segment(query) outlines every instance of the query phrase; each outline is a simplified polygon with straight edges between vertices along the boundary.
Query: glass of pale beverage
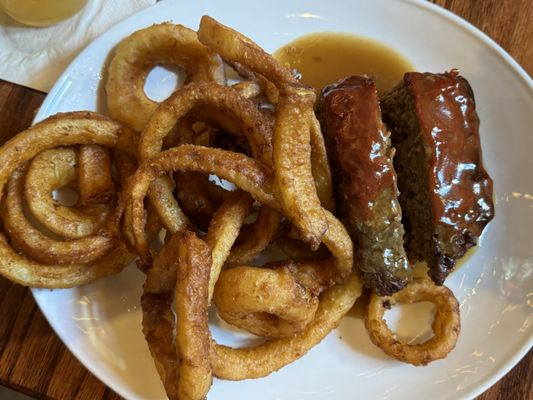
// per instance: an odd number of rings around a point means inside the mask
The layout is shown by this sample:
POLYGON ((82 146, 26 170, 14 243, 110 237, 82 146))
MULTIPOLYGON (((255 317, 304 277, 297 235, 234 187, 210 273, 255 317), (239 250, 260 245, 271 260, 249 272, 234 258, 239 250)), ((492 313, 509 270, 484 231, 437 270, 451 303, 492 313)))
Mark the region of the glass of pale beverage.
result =
POLYGON ((75 14, 86 4, 88 0, 0 0, 0 9, 16 21, 26 25, 35 26, 48 26, 54 24, 75 14))

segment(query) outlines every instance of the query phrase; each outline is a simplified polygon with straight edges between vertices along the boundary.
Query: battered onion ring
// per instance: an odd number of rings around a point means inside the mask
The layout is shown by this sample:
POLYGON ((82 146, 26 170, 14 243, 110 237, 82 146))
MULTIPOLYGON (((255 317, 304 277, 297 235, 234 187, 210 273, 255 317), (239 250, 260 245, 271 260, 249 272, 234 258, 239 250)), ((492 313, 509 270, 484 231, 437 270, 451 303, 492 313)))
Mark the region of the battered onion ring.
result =
POLYGON ((213 81, 221 84, 225 83, 223 64, 220 57, 199 42, 195 32, 181 25, 163 23, 135 32, 123 40, 117 47, 109 67, 106 88, 108 109, 112 117, 140 133, 158 106, 158 103, 149 99, 144 92, 144 86, 145 80, 150 70, 157 65, 177 66, 183 69, 187 76, 185 84, 196 81, 213 81))
POLYGON ((208 246, 189 232, 173 234, 155 259, 152 267, 148 270, 141 302, 143 313, 143 332, 169 399, 196 398, 196 393, 203 399, 211 383, 211 372, 208 355, 209 341, 202 333, 208 329, 207 313, 202 313, 208 306, 209 268, 211 264, 211 256, 208 246), (177 325, 171 306, 174 297, 176 316, 180 321, 177 325))
POLYGON ((180 232, 191 225, 187 217, 183 212, 173 194, 174 186, 171 180, 167 177, 162 177, 153 184, 149 193, 149 198, 157 213, 164 227, 172 233, 180 232))
POLYGON ((311 112, 311 119, 310 140, 311 150, 311 166, 313 178, 315 182, 317 193, 323 207, 331 212, 335 213, 335 202, 333 190, 332 176, 323 134, 322 133, 319 121, 318 121, 314 112, 311 112))
POLYGON ((230 347, 211 343, 211 366, 214 375, 219 378, 233 380, 253 379, 266 376, 300 358, 321 341, 334 329, 338 326, 343 316, 352 308, 362 291, 362 285, 358 275, 352 274, 344 283, 336 285, 328 289, 320 295, 318 308, 312 321, 304 330, 288 337, 272 339, 256 347, 235 349, 230 347))
MULTIPOLYGON (((160 152, 162 148, 164 139, 179 121, 190 113, 194 113, 200 108, 204 109, 223 111, 227 114, 225 118, 233 121, 238 127, 232 130, 243 132, 247 137, 254 156, 267 165, 271 165, 272 161, 271 132, 271 121, 258 110, 254 103, 242 97, 233 89, 211 83, 191 83, 162 103, 144 130, 139 143, 139 156, 142 161, 160 152)), ((183 215, 170 190, 171 185, 166 177, 154 181, 150 195, 150 201, 154 204, 165 227, 172 232, 176 232, 183 227, 183 215)))
POLYGON ((246 81, 241 81, 231 86, 231 88, 237 91, 243 97, 249 99, 253 99, 262 95, 262 90, 260 85, 256 81, 248 80, 244 80, 246 81))
POLYGON ((205 240, 210 247, 212 252, 212 265, 210 269, 210 273, 209 294, 208 299, 210 303, 213 296, 215 283, 217 282, 221 270, 239 233, 241 227, 251 208, 252 200, 250 196, 245 192, 238 190, 229 197, 216 212, 212 220, 208 231, 205 240))
POLYGON ((278 86, 288 84, 298 84, 297 80, 289 69, 276 60, 262 49, 249 38, 234 30, 219 23, 209 16, 203 16, 198 31, 198 39, 207 46, 218 54, 224 59, 232 63, 239 63, 244 65, 253 71, 262 75, 278 86))
POLYGON ((184 213, 195 225, 204 231, 208 231, 209 223, 219 204, 212 200, 205 188, 207 177, 201 174, 193 172, 183 172, 177 171, 173 174, 174 182, 176 187, 174 192, 184 213))
MULTIPOLYGON (((107 147, 116 148, 131 155, 135 155, 135 141, 134 134, 108 118, 91 112, 76 112, 56 115, 22 132, 4 144, 0 149, 0 192, 4 192, 5 187, 12 173, 12 169, 27 162, 43 151, 60 145, 99 144, 107 147)), ((71 287, 91 282, 101 277, 119 272, 130 261, 132 257, 123 244, 95 263, 88 265, 45 265, 32 261, 14 251, 4 236, 0 234, 0 274, 13 281, 23 285, 37 287, 71 287)))
POLYGON ((329 251, 322 245, 317 251, 312 251, 307 245, 293 236, 291 235, 295 232, 290 224, 284 224, 283 229, 279 237, 275 240, 274 244, 281 252, 287 256, 287 258, 298 262, 305 262, 326 259, 329 255, 329 251))
POLYGON ((429 279, 415 279, 404 288, 391 296, 382 297, 372 294, 368 305, 365 323, 368 332, 373 343, 380 348, 387 354, 401 361, 418 366, 427 364, 438 359, 445 358, 455 346, 460 330, 460 323, 459 304, 452 291, 444 286, 437 286, 429 279), (436 310, 432 327, 434 336, 425 342, 417 344, 410 344, 400 341, 397 337, 388 327, 383 317, 386 310, 392 305, 399 303, 413 303, 429 301, 435 304, 436 310))
POLYGON ((291 261, 283 264, 289 269, 297 281, 314 295, 320 295, 323 291, 332 286, 339 283, 339 279, 337 269, 330 259, 302 262, 295 262, 291 261))
POLYGON ((228 258, 228 262, 233 263, 244 263, 250 261, 261 253, 272 241, 278 233, 281 223, 281 217, 280 213, 266 206, 262 206, 259 212, 257 219, 253 224, 251 231, 246 236, 242 242, 234 245, 228 258))
POLYGON ((256 82, 261 90, 261 93, 271 105, 276 105, 278 102, 279 93, 277 87, 271 82, 263 76, 254 72, 248 67, 238 62, 233 61, 226 59, 225 61, 244 79, 248 82, 249 81, 256 82))
MULTIPOLYGON (((184 145, 161 152, 142 164, 132 178, 131 183, 124 196, 125 206, 125 225, 131 224, 133 239, 130 244, 135 248, 142 262, 149 266, 151 259, 144 231, 144 200, 150 187, 156 179, 166 173, 178 170, 187 171, 195 171, 207 174, 212 173, 237 185, 247 192, 251 192, 256 188, 261 186, 266 181, 271 181, 269 169, 261 163, 244 155, 217 149, 191 145, 184 145)), ((277 205, 271 192, 260 191, 258 200, 266 204, 277 205)))
POLYGON ((216 284, 213 301, 217 307, 218 313, 226 322, 259 336, 270 337, 284 337, 292 335, 303 330, 313 319, 318 306, 318 298, 309 291, 295 279, 289 268, 283 267, 274 269, 255 267, 241 266, 227 269, 222 272, 216 284))
POLYGON ((52 197, 52 191, 72 184, 78 178, 77 158, 75 148, 60 147, 44 151, 36 156, 31 162, 26 176, 25 193, 27 204, 33 216, 48 229, 58 235, 71 239, 81 238, 94 234, 101 228, 102 224, 109 216, 113 209, 111 204, 80 207, 68 207, 58 204, 52 197))
POLYGON ((206 311, 209 303, 208 297, 210 269, 210 248, 205 242, 197 238, 193 232, 186 232, 177 240, 173 241, 178 248, 177 276, 174 303, 177 322, 175 329, 175 337, 177 353, 179 357, 178 371, 177 398, 182 399, 198 400, 205 399, 212 383, 212 375, 209 357, 210 336, 204 334, 208 329, 208 315, 206 311))
POLYGON ((136 257, 127 250, 126 246, 122 243, 104 257, 89 265, 83 264, 76 264, 62 265, 58 264, 48 265, 36 262, 14 251, 7 241, 4 235, 0 235, 0 273, 5 277, 20 285, 38 288, 70 288, 90 283, 107 276, 113 275, 118 273, 136 257))
MULTIPOLYGON (((358 276, 352 273, 345 282, 327 289, 320 297, 319 305, 314 318, 305 330, 285 338, 272 339, 258 346, 250 348, 236 349, 210 342, 210 363, 214 375, 224 379, 239 380, 265 376, 300 358, 312 347, 318 343, 337 326, 344 315, 351 309, 362 290, 362 285, 358 276)), ((183 242, 180 235, 175 235, 163 248, 156 258, 152 267, 148 270, 142 299, 143 317, 143 330, 170 399, 175 397, 176 386, 180 384, 177 361, 181 353, 172 344, 172 327, 175 323, 170 306, 171 302, 169 292, 176 281, 175 266, 182 262, 187 262, 198 270, 209 271, 211 261, 203 248, 195 244, 189 245, 190 254, 186 257, 179 257, 179 244, 183 242), (175 237, 177 242, 172 243, 175 237), (196 254, 192 253, 195 247, 196 254)), ((208 304, 205 288, 208 284, 209 274, 205 272, 202 275, 203 282, 193 279, 184 278, 188 283, 188 290, 181 293, 190 298, 189 293, 204 293, 194 297, 198 300, 197 307, 188 316, 188 321, 197 321, 198 325, 205 326, 208 304)), ((210 339, 209 329, 194 330, 194 338, 203 344, 210 339)), ((199 377, 203 383, 209 375, 203 367, 199 377)))
MULTIPOLYGON (((210 264, 210 277, 209 300, 210 303, 216 281, 243 222, 249 211, 251 204, 250 196, 245 192, 237 190, 224 202, 214 215, 208 232, 205 239, 210 247, 212 254, 210 264)), ((174 283, 176 279, 176 271, 175 267, 178 259, 176 246, 170 244, 179 233, 170 236, 169 240, 162 248, 155 258, 153 262, 147 270, 147 277, 144 289, 149 293, 161 294, 170 292, 173 288, 174 283)))
POLYGON ((275 164, 276 186, 281 189, 281 203, 285 213, 300 231, 304 240, 310 243, 311 247, 316 248, 327 226, 317 204, 317 195, 326 209, 333 211, 334 207, 332 183, 328 160, 322 135, 312 107, 314 100, 306 102, 305 97, 314 97, 311 89, 304 88, 293 75, 291 71, 263 50, 249 38, 207 16, 203 15, 198 32, 198 39, 216 52, 227 62, 260 75, 275 85, 279 91, 279 97, 277 103, 277 116, 273 142, 276 149, 274 153, 275 157, 279 156, 279 162, 275 164), (311 172, 317 187, 317 194, 312 193, 310 183, 311 172), (302 191, 295 191, 298 182, 308 190, 302 191), (312 147, 311 156, 313 161, 308 161, 309 151, 309 142, 312 147), (302 214, 308 220, 302 220, 298 214, 302 214), (303 211, 313 211, 309 216, 303 211), (282 161, 294 165, 282 165, 282 161), (311 132, 311 141, 309 135, 309 128, 311 132), (285 186, 286 181, 289 185, 285 186))
POLYGON ((287 86, 281 91, 277 110, 277 116, 273 138, 274 178, 275 189, 283 210, 291 222, 299 231, 303 241, 309 243, 312 249, 317 249, 328 227, 321 203, 316 191, 311 166, 310 132, 315 96, 314 92, 306 89, 287 86))
MULTIPOLYGON (((334 197, 331 171, 323 135, 322 134, 320 124, 313 111, 311 122, 310 138, 311 152, 311 169, 317 191, 317 194, 323 207, 332 212, 335 212, 335 201, 334 197)), ((257 94, 252 91, 257 89, 265 93, 272 104, 277 104, 279 99, 279 94, 276 88, 273 84, 262 77, 255 76, 253 72, 238 63, 232 63, 233 67, 243 76, 249 79, 253 78, 257 79, 262 83, 252 87, 254 81, 242 81, 244 87, 241 94, 250 98, 257 94), (247 86, 252 86, 249 94, 247 91, 247 86), (270 99, 274 96, 275 100, 270 99)), ((238 84, 231 87, 236 88, 238 84)))
POLYGON ((171 399, 177 399, 178 369, 178 357, 174 341, 174 315, 172 311, 172 302, 173 298, 172 293, 168 291, 163 293, 153 293, 146 289, 146 284, 149 282, 147 277, 143 294, 141 298, 141 305, 143 313, 142 322, 143 332, 156 367, 158 373, 164 386, 167 396, 171 399))
MULTIPOLYGON (((229 181, 249 193, 258 201, 279 212, 280 208, 273 194, 273 181, 270 170, 263 164, 256 160, 239 153, 235 153, 217 149, 191 145, 182 145, 162 152, 142 163, 132 178, 128 189, 124 195, 126 223, 132 225, 127 228, 132 232, 131 244, 136 250, 142 261, 147 265, 151 264, 151 259, 148 243, 145 236, 144 201, 150 186, 155 179, 163 174, 177 170, 188 171, 197 171, 206 174, 214 174, 229 181)), ((328 211, 323 210, 329 227, 323 238, 323 242, 333 254, 339 281, 346 279, 353 269, 353 244, 344 226, 328 211)))
POLYGON ((125 153, 115 149, 113 149, 112 152, 114 163, 115 163, 118 175, 118 189, 121 191, 125 189, 126 183, 128 178, 133 175, 136 170, 138 166, 137 157, 125 153))
POLYGON ((68 241, 53 240, 37 229, 26 219, 23 209, 24 170, 16 170, 9 181, 3 214, 5 227, 13 245, 17 250, 21 251, 36 261, 47 264, 55 263, 60 264, 90 264, 105 256, 119 244, 116 222, 110 219, 104 230, 108 231, 103 235, 93 235, 68 241))
POLYGON ((93 145, 81 145, 78 150, 78 165, 79 169, 78 178, 79 182, 78 187, 79 197, 78 204, 82 206, 93 204, 107 204, 113 200, 116 192, 112 174, 110 151, 104 147, 93 145))
POLYGON ((259 111, 254 103, 244 98, 230 87, 222 86, 211 83, 192 83, 175 93, 164 102, 160 106, 144 130, 139 143, 139 156, 142 161, 158 153, 162 150, 163 139, 170 133, 174 125, 191 113, 197 118, 206 117, 214 111, 218 111, 226 121, 231 119, 233 123, 226 123, 235 127, 231 128, 231 133, 236 134, 242 133, 248 140, 253 156, 267 165, 272 165, 272 121, 259 111))

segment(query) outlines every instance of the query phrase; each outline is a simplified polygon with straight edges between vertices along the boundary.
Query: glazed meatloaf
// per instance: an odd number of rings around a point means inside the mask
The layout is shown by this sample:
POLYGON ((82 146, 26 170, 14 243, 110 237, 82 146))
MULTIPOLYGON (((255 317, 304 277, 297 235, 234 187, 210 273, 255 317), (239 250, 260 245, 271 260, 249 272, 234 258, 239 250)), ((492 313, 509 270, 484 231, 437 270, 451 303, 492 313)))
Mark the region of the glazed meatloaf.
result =
POLYGON ((401 193, 400 200, 406 232, 406 248, 410 261, 424 260, 428 263, 430 277, 438 284, 442 284, 455 265, 456 260, 462 257, 469 248, 474 246, 483 229, 493 217, 492 180, 483 167, 479 134, 479 121, 476 111, 474 98, 470 84, 455 70, 443 74, 425 73, 407 73, 397 87, 383 96, 381 103, 383 118, 392 132, 392 141, 397 151, 394 164, 399 177, 398 184, 401 193))
POLYGON ((319 106, 319 112, 332 166, 340 217, 349 230, 355 245, 356 262, 362 271, 365 284, 380 295, 389 295, 403 288, 410 277, 410 271, 403 243, 404 230, 401 222, 401 212, 397 198, 398 194, 395 174, 392 163, 393 151, 390 146, 389 133, 382 122, 377 91, 373 80, 363 76, 350 76, 327 87, 323 90, 319 106))

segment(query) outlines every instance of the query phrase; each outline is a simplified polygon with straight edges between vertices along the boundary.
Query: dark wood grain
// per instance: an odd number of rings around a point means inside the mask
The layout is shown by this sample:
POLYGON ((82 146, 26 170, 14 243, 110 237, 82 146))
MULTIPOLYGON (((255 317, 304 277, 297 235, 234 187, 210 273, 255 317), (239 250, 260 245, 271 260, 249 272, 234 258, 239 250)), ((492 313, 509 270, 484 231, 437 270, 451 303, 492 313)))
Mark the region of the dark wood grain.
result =
POLYGON ((529 0, 436 0, 432 2, 445 8, 460 16, 482 30, 514 57, 531 76, 533 72, 533 30, 531 25, 533 20, 533 1, 529 0))
MULTIPOLYGON (((79 363, 64 346, 48 325, 28 290, 0 278, 0 384, 10 387, 38 398, 60 400, 81 399, 88 400, 117 399, 121 398, 100 382, 79 363)), ((533 0, 434 0, 433 2, 448 9, 482 29, 505 49, 532 75, 533 71, 533 0)), ((0 81, 0 144, 29 125, 46 94, 0 81)), ((533 351, 531 351, 508 374, 477 399, 481 400, 533 400, 533 351)))

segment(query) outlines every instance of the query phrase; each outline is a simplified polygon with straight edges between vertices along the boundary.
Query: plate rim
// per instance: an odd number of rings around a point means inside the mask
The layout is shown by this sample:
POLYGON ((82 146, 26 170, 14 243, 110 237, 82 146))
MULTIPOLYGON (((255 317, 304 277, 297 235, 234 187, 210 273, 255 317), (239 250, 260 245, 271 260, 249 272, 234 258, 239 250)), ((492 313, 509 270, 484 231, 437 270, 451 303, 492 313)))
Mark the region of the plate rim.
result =
MULTIPOLYGON (((519 76, 523 84, 528 88, 529 95, 533 98, 533 80, 521 65, 491 37, 468 21, 445 8, 431 2, 422 0, 394 0, 408 5, 417 7, 440 17, 466 32, 499 56, 512 71, 519 76)), ((32 122, 33 125, 50 115, 49 111, 57 100, 62 99, 61 91, 68 89, 67 81, 79 59, 83 58, 92 48, 105 39, 105 37, 120 26, 126 25, 137 16, 155 8, 163 8, 168 1, 161 1, 126 18, 98 36, 80 51, 63 72, 45 98, 38 112, 32 122)), ((500 367, 487 374, 471 389, 463 393, 461 398, 474 398, 483 393, 509 373, 533 347, 533 334, 520 346, 518 351, 507 357, 506 361, 500 363, 500 367)), ((64 340, 64 335, 60 333, 52 323, 42 306, 37 294, 40 289, 30 288, 31 292, 37 305, 52 329, 66 347, 84 367, 104 384, 124 398, 128 398, 129 393, 118 384, 113 381, 109 381, 101 370, 90 368, 88 361, 78 357, 73 344, 64 340)))

